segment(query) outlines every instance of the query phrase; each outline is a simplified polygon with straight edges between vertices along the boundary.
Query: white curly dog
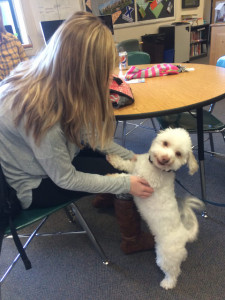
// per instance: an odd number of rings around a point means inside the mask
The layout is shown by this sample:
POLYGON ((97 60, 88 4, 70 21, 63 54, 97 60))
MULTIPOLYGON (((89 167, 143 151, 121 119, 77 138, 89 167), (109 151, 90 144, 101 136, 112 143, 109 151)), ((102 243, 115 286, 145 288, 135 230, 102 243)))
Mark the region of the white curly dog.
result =
POLYGON ((147 223, 155 239, 156 259, 157 264, 165 274, 165 278, 160 282, 161 288, 170 289, 176 287, 177 279, 181 271, 180 266, 187 256, 186 243, 194 241, 197 237, 198 231, 198 222, 193 209, 202 209, 204 205, 199 199, 193 197, 177 200, 174 189, 175 171, 185 164, 189 167, 189 175, 193 175, 198 169, 198 164, 192 152, 192 144, 191 139, 187 131, 181 128, 172 129, 170 128, 161 131, 153 141, 148 153, 137 155, 137 161, 124 160, 120 157, 116 155, 109 155, 106 159, 116 168, 145 178, 154 189, 154 193, 149 197, 144 199, 137 197, 133 198, 142 217, 147 223))

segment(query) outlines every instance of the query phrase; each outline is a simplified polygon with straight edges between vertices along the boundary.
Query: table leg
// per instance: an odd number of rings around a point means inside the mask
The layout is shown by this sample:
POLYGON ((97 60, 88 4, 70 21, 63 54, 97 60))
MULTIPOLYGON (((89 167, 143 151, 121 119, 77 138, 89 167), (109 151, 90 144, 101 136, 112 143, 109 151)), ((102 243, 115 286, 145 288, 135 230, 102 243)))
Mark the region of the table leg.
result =
MULTIPOLYGON (((198 147, 198 155, 200 171, 201 189, 202 199, 205 203, 206 197, 206 189, 205 176, 204 157, 204 141, 203 122, 203 109, 202 107, 197 109, 197 129, 198 147)), ((206 218, 207 217, 207 213, 205 210, 202 214, 202 216, 206 218)))
POLYGON ((122 135, 122 146, 125 147, 125 143, 126 133, 126 127, 127 123, 125 119, 123 122, 122 135))

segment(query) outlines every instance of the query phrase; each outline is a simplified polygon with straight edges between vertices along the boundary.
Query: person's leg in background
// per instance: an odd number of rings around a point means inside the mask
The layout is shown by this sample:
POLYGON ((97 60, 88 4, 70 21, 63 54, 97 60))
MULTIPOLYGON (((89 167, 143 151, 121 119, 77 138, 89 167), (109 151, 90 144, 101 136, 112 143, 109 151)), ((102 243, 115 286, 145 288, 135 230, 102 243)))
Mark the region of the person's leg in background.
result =
POLYGON ((137 252, 148 250, 153 250, 155 243, 154 238, 150 232, 143 232, 141 228, 141 218, 139 213, 133 200, 132 195, 128 194, 122 194, 116 196, 114 202, 115 213, 120 229, 121 236, 122 240, 120 246, 122 251, 126 254, 131 254, 137 252))

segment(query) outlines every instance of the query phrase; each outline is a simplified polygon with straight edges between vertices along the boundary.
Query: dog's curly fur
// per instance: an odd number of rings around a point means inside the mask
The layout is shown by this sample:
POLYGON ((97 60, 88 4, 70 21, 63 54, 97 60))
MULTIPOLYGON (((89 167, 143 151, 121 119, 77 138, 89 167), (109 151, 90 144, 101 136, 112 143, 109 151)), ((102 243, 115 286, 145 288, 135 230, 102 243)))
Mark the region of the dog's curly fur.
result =
POLYGON ((196 198, 192 197, 188 197, 185 199, 176 199, 174 188, 175 171, 187 163, 189 170, 189 174, 193 175, 198 169, 198 164, 192 152, 192 145, 190 137, 186 130, 179 128, 173 129, 169 128, 161 131, 153 141, 148 153, 137 155, 137 161, 124 160, 118 156, 114 155, 110 155, 106 158, 116 168, 141 177, 145 178, 154 189, 154 193, 149 197, 144 199, 137 197, 133 198, 143 219, 145 220, 154 236, 156 244, 156 260, 157 264, 165 274, 165 278, 160 283, 161 287, 168 289, 175 288, 180 271, 180 266, 187 256, 186 243, 194 241, 197 237, 198 231, 198 222, 193 209, 203 209, 203 202, 196 198))

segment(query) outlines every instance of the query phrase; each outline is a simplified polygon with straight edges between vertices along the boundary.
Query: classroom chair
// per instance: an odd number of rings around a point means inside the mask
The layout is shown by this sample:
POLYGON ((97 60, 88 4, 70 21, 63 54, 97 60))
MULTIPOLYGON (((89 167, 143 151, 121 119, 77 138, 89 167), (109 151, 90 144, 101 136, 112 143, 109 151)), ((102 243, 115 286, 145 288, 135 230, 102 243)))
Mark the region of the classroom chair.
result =
POLYGON ((131 51, 133 52, 128 52, 128 64, 129 66, 136 65, 146 64, 150 64, 151 58, 150 60, 150 55, 148 53, 141 51, 131 51))
POLYGON ((140 44, 138 39, 128 39, 130 40, 125 40, 117 44, 117 48, 118 52, 122 52, 124 51, 129 52, 134 51, 138 51, 142 50, 140 48, 140 44))
MULTIPOLYGON (((39 209, 24 210, 15 218, 14 223, 15 227, 18 232, 19 238, 27 238, 26 242, 24 243, 23 248, 26 249, 33 239, 35 237, 58 235, 86 234, 89 238, 95 248, 100 256, 104 265, 108 265, 109 261, 100 245, 87 224, 78 207, 74 202, 80 199, 75 197, 74 199, 61 205, 54 206, 54 207, 39 209), (65 209, 68 217, 72 223, 77 223, 81 226, 82 230, 78 230, 65 232, 43 233, 39 233, 39 231, 44 224, 51 215, 61 209, 65 209), (33 224, 37 223, 38 222, 35 226, 31 233, 26 233, 20 234, 19 231, 28 227, 33 224)), ((15 265, 21 256, 19 252, 18 254, 4 273, 0 278, 0 285, 1 285, 15 265)), ((5 231, 4 239, 12 237, 10 228, 8 227, 5 231)))
POLYGON ((220 67, 225 68, 225 56, 220 57, 217 61, 216 66, 220 67))

